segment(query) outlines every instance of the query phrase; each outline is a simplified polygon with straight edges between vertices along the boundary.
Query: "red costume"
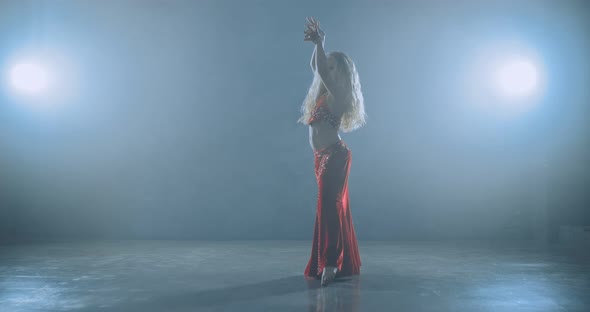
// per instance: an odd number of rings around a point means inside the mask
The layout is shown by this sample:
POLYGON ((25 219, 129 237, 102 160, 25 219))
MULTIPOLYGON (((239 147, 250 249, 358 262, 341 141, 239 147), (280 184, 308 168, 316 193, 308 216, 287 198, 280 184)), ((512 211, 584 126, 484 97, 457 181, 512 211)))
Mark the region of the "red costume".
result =
MULTIPOLYGON (((361 262, 349 204, 348 183, 351 161, 351 152, 342 140, 339 141, 325 148, 314 151, 315 174, 318 185, 318 195, 314 235, 311 256, 304 273, 307 276, 320 279, 325 266, 337 267, 338 271, 336 277, 355 275, 360 273, 361 262)), ((340 125, 340 119, 330 112, 325 96, 321 96, 316 104, 308 123, 310 124, 318 120, 326 120, 334 127, 338 129, 340 125)))

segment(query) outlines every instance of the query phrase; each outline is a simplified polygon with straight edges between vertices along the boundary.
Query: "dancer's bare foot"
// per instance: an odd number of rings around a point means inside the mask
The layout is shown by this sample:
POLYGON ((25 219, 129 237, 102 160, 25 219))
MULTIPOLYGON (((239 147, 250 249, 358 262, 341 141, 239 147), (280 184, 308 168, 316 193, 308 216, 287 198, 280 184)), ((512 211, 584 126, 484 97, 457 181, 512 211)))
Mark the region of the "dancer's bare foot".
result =
POLYGON ((322 276, 321 283, 322 286, 326 286, 334 280, 337 270, 337 268, 335 267, 329 266, 325 266, 323 272, 322 276))

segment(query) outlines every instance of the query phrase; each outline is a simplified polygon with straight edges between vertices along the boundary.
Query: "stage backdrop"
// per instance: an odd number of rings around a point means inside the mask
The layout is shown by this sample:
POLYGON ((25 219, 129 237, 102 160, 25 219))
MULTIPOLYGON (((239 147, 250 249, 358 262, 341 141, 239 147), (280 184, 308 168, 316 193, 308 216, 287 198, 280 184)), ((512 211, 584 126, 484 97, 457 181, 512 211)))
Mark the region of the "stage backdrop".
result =
POLYGON ((307 126, 296 123, 300 107, 312 78, 309 62, 313 46, 302 39, 306 16, 316 15, 326 33, 326 50, 343 50, 355 60, 360 75, 368 119, 367 125, 356 132, 341 134, 353 153, 349 183, 351 207, 359 240, 380 239, 499 238, 530 238, 544 231, 554 233, 559 224, 590 224, 588 192, 590 148, 589 143, 590 10, 585 1, 501 1, 472 3, 465 1, 122 1, 0 1, 0 64, 4 78, 16 61, 30 57, 47 64, 55 80, 45 94, 21 95, 4 79, 0 95, 0 239, 52 238, 239 239, 312 239, 317 189, 307 126), (508 100, 486 94, 485 61, 532 50, 544 78, 534 99, 508 100))

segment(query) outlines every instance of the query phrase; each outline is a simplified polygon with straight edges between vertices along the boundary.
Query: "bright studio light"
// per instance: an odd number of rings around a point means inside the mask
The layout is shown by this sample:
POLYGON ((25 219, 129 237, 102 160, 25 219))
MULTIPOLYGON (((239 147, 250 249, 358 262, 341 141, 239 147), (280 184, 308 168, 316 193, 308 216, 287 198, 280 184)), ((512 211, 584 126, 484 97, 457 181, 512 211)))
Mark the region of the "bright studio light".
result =
POLYGON ((537 69, 533 63, 527 60, 517 59, 519 60, 512 60, 505 63, 500 66, 496 73, 496 82, 500 92, 504 95, 514 97, 521 97, 531 95, 537 88, 539 78, 537 69))
POLYGON ((48 85, 48 74, 44 68, 37 64, 31 63, 20 63, 13 66, 10 73, 10 79, 12 87, 19 91, 29 93, 37 93, 45 90, 48 85))

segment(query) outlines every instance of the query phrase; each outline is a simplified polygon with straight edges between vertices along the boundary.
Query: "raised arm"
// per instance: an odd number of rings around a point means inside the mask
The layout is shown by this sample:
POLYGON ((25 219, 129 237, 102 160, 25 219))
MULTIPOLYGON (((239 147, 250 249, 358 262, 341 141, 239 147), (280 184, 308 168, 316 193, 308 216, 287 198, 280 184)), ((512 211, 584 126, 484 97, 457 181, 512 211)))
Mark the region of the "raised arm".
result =
POLYGON ((316 28, 319 29, 319 22, 317 22, 312 17, 307 19, 307 29, 304 31, 305 35, 304 41, 310 41, 314 43, 314 48, 310 62, 310 66, 313 72, 315 72, 317 68, 316 67, 316 57, 317 47, 315 46, 316 40, 320 40, 324 43, 324 38, 323 33, 316 31, 316 28))
POLYGON ((323 31, 319 27, 319 22, 313 18, 308 18, 308 22, 305 39, 305 41, 312 41, 315 45, 314 51, 312 56, 311 65, 312 69, 318 73, 324 85, 330 94, 335 98, 340 98, 344 93, 340 86, 333 79, 330 74, 330 70, 328 67, 328 61, 324 49, 325 36, 323 31))
POLYGON ((317 49, 314 45, 314 48, 310 62, 310 66, 313 72, 317 71, 316 70, 316 51, 317 49))
POLYGON ((333 86, 331 89, 332 82, 329 73, 327 61, 327 57, 325 53, 322 40, 316 42, 314 51, 315 57, 316 55, 315 61, 316 69, 328 91, 333 94, 333 86))

